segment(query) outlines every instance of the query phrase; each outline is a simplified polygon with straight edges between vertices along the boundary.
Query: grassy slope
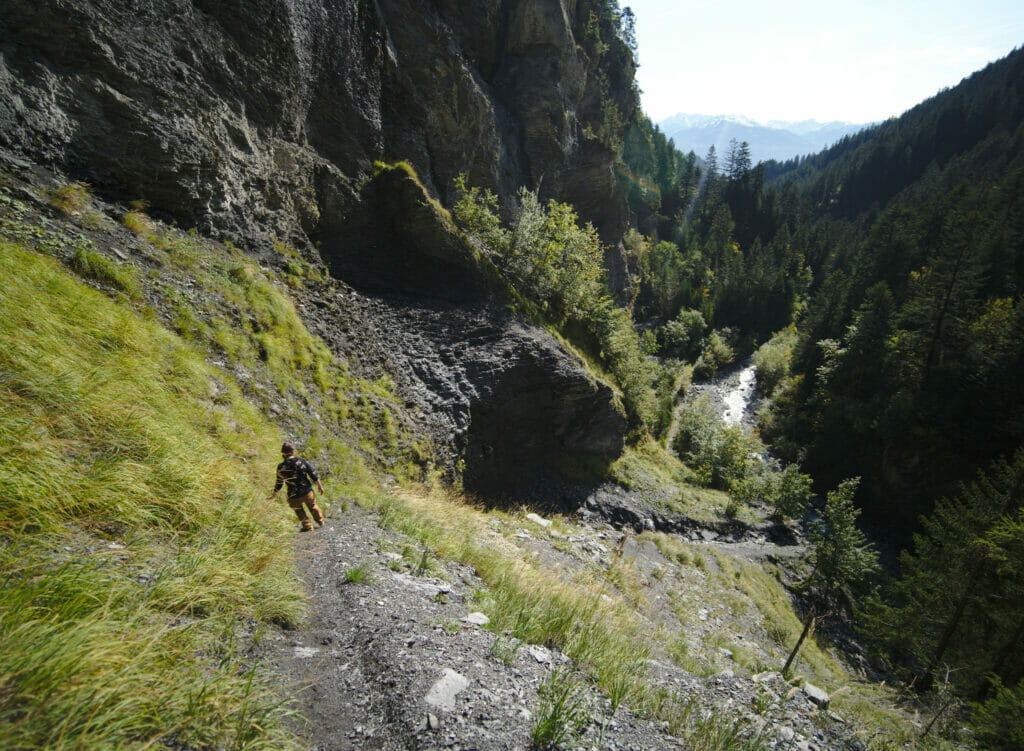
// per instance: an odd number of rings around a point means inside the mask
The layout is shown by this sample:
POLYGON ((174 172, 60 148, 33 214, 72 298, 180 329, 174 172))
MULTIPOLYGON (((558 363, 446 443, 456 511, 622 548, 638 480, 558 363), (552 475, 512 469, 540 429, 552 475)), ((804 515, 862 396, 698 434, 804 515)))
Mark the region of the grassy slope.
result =
POLYGON ((295 621, 303 605, 291 575, 284 521, 264 500, 266 479, 256 473, 272 459, 278 432, 230 388, 218 404, 210 399, 211 383, 218 375, 178 338, 70 277, 56 262, 12 243, 0 243, 0 275, 8 281, 0 305, 0 478, 2 546, 0 550, 0 697, 0 745, 5 747, 90 748, 144 746, 168 735, 197 746, 260 740, 268 747, 288 745, 280 733, 262 733, 262 725, 279 718, 282 711, 231 653, 232 618, 295 621), (261 458, 262 464, 242 463, 247 456, 261 458))
MULTIPOLYGON (((0 266, 6 287, 0 310, 0 577, 0 744, 5 747, 142 748, 170 738, 196 746, 285 748, 284 712, 262 676, 233 647, 240 622, 295 621, 303 609, 287 555, 293 523, 286 508, 262 501, 281 433, 264 416, 266 391, 293 416, 317 409, 322 416, 306 440, 325 466, 347 479, 344 490, 382 513, 382 523, 425 543, 438 554, 470 563, 488 584, 480 605, 492 615, 495 630, 564 649, 609 696, 661 718, 701 748, 701 734, 736 731, 728 717, 710 726, 685 697, 660 690, 644 680, 642 664, 649 653, 703 673, 723 667, 681 641, 687 634, 687 592, 749 610, 779 642, 771 656, 779 659, 800 628, 781 585, 762 571, 653 536, 665 557, 665 581, 679 593, 675 626, 653 625, 643 578, 625 561, 567 582, 494 533, 495 526, 519 527, 521 515, 479 511, 460 498, 434 493, 379 494, 373 490, 371 463, 404 477, 414 474, 408 459, 426 452, 403 437, 392 412, 396 407, 388 379, 368 383, 355 378, 301 324, 285 289, 315 282, 316 271, 296 257, 286 262, 279 280, 238 252, 160 227, 136 211, 123 219, 142 244, 133 262, 120 263, 94 241, 5 194, 0 266), (243 393, 231 377, 239 365, 263 376, 263 388, 243 393), (99 282, 107 294, 86 287, 47 254, 55 256, 83 277, 99 282)), ((842 688, 837 706, 875 728, 899 721, 873 707, 880 696, 853 680, 826 651, 809 644, 800 669, 833 690, 842 688)), ((689 472, 648 445, 625 458, 615 472, 638 483, 684 482, 689 472)), ((76 224, 114 236, 119 228, 83 194, 66 209, 76 224)), ((725 498, 685 489, 676 502, 693 514, 725 498)))
MULTIPOLYGON (((686 543, 662 533, 643 533, 633 544, 650 546, 642 556, 627 553, 597 564, 565 540, 589 531, 558 517, 547 531, 525 519, 526 508, 511 512, 476 508, 456 494, 413 488, 390 494, 371 493, 358 498, 360 503, 381 513, 381 525, 410 538, 410 551, 426 546, 436 554, 471 565, 486 584, 475 605, 488 614, 493 632, 560 649, 608 696, 613 706, 624 703, 643 714, 658 718, 695 749, 753 749, 765 747, 772 734, 760 735, 738 715, 693 705, 691 696, 659 685, 648 668, 648 659, 671 662, 693 674, 709 676, 725 669, 748 675, 780 669, 803 626, 771 565, 757 565, 708 546, 686 543), (702 609, 726 625, 703 631, 698 616, 702 609), (535 542, 550 547, 548 555, 537 556, 535 542), (526 544, 518 536, 525 527, 535 540, 526 544), (659 561, 645 571, 642 559, 659 561), (672 613, 666 613, 665 594, 672 613)), ((806 680, 823 687, 832 694, 833 706, 873 748, 892 748, 914 740, 919 731, 901 705, 906 699, 890 688, 867 681, 845 666, 827 642, 812 638, 805 642, 790 678, 796 689, 806 680)))
POLYGON ((0 202, 0 453, 0 748, 142 748, 171 741, 197 747, 287 748, 293 743, 282 704, 265 675, 243 658, 247 640, 260 637, 265 623, 291 624, 300 621, 305 603, 289 557, 295 521, 283 501, 266 501, 282 433, 265 415, 276 409, 294 434, 297 422, 286 418, 317 413, 302 436, 304 448, 318 458, 329 490, 338 491, 337 475, 358 490, 372 484, 371 464, 400 475, 417 471, 408 460, 424 450, 408 441, 393 415, 396 404, 388 378, 372 382, 354 377, 302 324, 286 291, 317 273, 293 254, 279 274, 258 267, 237 250, 163 227, 136 210, 121 217, 76 185, 44 191, 45 205, 21 182, 3 175, 0 202), (245 393, 233 376, 246 373, 245 393))

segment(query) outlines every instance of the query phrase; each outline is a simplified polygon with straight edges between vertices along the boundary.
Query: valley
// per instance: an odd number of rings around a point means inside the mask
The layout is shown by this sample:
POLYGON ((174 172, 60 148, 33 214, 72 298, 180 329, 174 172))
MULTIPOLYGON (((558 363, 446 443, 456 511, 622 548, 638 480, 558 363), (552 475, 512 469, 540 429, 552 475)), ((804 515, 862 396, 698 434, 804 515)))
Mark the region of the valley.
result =
POLYGON ((715 157, 682 152, 640 109, 632 13, 612 0, 425 3, 414 0, 146 4, 113 0, 11 1, 0 29, 0 612, 0 747, 15 749, 683 749, 707 751, 1019 748, 1024 687, 1023 406, 1017 376, 1024 365, 1024 54, 1020 49, 905 113, 800 159, 764 162, 739 138, 715 157), (326 526, 301 535, 286 503, 268 497, 282 441, 293 442, 323 477, 326 526))

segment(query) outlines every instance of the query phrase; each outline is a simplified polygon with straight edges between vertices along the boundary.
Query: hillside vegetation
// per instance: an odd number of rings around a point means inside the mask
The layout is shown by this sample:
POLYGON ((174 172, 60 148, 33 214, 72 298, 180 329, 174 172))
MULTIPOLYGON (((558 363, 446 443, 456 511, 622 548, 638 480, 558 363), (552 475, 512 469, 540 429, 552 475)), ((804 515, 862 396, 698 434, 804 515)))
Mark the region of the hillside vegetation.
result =
MULTIPOLYGON (((267 501, 283 432, 264 410, 321 408, 324 413, 302 437, 311 454, 356 487, 372 478, 368 467, 384 461, 396 472, 400 429, 389 416, 389 384, 356 380, 299 321, 285 285, 233 250, 162 227, 135 208, 116 222, 82 185, 68 184, 43 194, 51 210, 21 182, 6 176, 0 225, 0 273, 5 281, 0 307, 0 491, 5 499, 0 514, 0 668, 3 690, 0 744, 7 748, 144 748, 159 742, 197 747, 287 748, 295 744, 285 721, 292 712, 247 650, 273 624, 290 628, 301 622, 307 599, 292 565, 290 512, 282 502, 267 501), (249 373, 243 393, 237 373, 249 373)), ((284 281, 313 272, 296 257, 283 257, 284 281)))
POLYGON ((629 194, 650 235, 626 237, 640 286, 635 311, 649 320, 660 355, 693 361, 695 375, 707 375, 731 358, 719 354, 753 351, 761 389, 770 399, 761 412, 760 432, 783 460, 810 474, 819 493, 860 476, 856 501, 874 535, 894 553, 880 593, 856 619, 886 664, 922 692, 951 687, 963 698, 993 702, 991 711, 979 706, 976 716, 987 718, 986 743, 1021 732, 1011 709, 1024 690, 1024 629, 1016 580, 1020 560, 1021 464, 1024 406, 1018 382, 1024 359, 1024 98, 1024 52, 1019 49, 901 116, 847 138, 821 154, 785 163, 752 164, 748 144, 733 142, 725 156, 709 153, 702 170, 673 150, 663 135, 638 116, 623 158, 649 181, 629 194))
MULTIPOLYGON (((566 519, 537 539, 560 564, 521 548, 522 511, 482 511, 459 496, 417 487, 382 495, 374 478, 383 472, 404 482, 423 477, 424 449, 409 439, 388 379, 356 379, 302 323, 290 298, 293 290, 324 283, 317 269, 281 245, 272 265, 261 265, 238 251, 162 225, 141 211, 107 206, 75 184, 39 191, 8 175, 4 188, 0 263, 9 285, 2 306, 4 401, 0 478, 4 495, 2 632, 5 713, 0 735, 11 748, 142 748, 159 743, 205 747, 287 748, 297 743, 290 706, 252 649, 273 630, 301 623, 307 598, 291 560, 293 521, 285 504, 265 501, 281 437, 300 435, 326 477, 331 498, 350 497, 379 513, 382 527, 439 558, 469 564, 485 584, 476 604, 492 617, 496 655, 520 641, 557 648, 579 669, 573 680, 596 686, 612 704, 662 722, 697 748, 743 749, 763 746, 766 723, 779 721, 792 699, 778 686, 753 698, 741 718, 722 709, 734 691, 750 692, 749 674, 777 669, 802 628, 776 571, 658 533, 619 543, 623 553, 588 562, 603 537, 566 519), (728 666, 740 675, 720 696, 699 687, 728 666), (690 688, 670 689, 664 669, 690 688)), ((859 680, 820 644, 807 642, 795 667, 794 682, 809 678, 835 691, 834 708, 861 726, 902 736, 907 721, 888 695, 859 680)), ((689 505, 689 514, 720 516, 726 495, 679 484, 689 472, 649 442, 631 450, 613 468, 622 482, 670 484, 689 505)))

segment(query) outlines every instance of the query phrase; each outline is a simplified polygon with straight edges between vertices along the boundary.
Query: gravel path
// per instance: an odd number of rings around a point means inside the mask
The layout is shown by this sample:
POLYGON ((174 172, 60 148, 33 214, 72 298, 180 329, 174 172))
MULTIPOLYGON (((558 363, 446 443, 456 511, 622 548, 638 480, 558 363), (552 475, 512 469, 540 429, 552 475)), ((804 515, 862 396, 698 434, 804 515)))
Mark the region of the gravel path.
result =
MULTIPOLYGON (((528 749, 529 732, 539 704, 537 689, 553 668, 572 669, 568 657, 536 645, 521 645, 508 664, 494 652, 495 634, 467 620, 473 610, 473 592, 484 584, 469 568, 452 562, 435 563, 439 576, 416 577, 400 554, 387 551, 408 543, 376 526, 375 516, 357 507, 310 534, 298 534, 296 543, 312 600, 309 619, 302 629, 274 633, 262 642, 262 659, 274 668, 305 720, 296 728, 308 748, 325 751, 356 749, 528 749), (370 578, 360 583, 349 582, 345 574, 358 565, 370 578)), ((663 735, 659 724, 636 717, 622 707, 603 729, 602 749, 680 749, 680 740, 663 735)), ((584 699, 591 709, 592 723, 583 731, 583 747, 596 746, 605 699, 591 690, 584 699)))

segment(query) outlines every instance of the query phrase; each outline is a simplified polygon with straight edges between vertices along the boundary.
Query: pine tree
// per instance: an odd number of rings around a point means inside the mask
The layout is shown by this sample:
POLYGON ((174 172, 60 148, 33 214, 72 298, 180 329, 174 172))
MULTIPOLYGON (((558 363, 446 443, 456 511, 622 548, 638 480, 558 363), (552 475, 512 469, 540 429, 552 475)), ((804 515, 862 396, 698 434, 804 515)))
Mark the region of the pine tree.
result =
POLYGON ((837 589, 856 588, 879 570, 878 554, 868 542, 864 534, 855 524, 860 512, 852 503, 861 478, 852 478, 842 482, 836 490, 828 493, 825 508, 821 517, 810 525, 809 537, 814 547, 812 556, 813 566, 812 580, 819 582, 827 596, 837 589))
POLYGON ((856 520, 860 513, 852 502, 861 478, 851 478, 842 482, 836 490, 827 494, 826 503, 822 516, 811 525, 809 535, 813 548, 811 556, 813 570, 807 582, 814 602, 805 616, 802 632, 783 668, 783 674, 787 672, 804 640, 813 630, 816 624, 830 615, 831 611, 819 615, 820 606, 828 604, 837 590, 841 590, 851 602, 850 590, 859 588, 879 571, 879 555, 868 542, 863 532, 856 527, 856 520))
POLYGON ((936 671, 945 664, 954 668, 954 681, 964 692, 973 693, 985 686, 987 674, 996 674, 1014 685, 1024 673, 1023 621, 1024 617, 1024 517, 1024 450, 1019 450, 1011 463, 1000 459, 969 485, 962 486, 959 495, 938 502, 932 515, 922 520, 922 532, 914 537, 914 550, 901 555, 902 578, 890 584, 883 597, 874 598, 865 610, 865 631, 875 637, 893 664, 909 664, 916 677, 916 685, 923 691, 931 686, 936 671))

